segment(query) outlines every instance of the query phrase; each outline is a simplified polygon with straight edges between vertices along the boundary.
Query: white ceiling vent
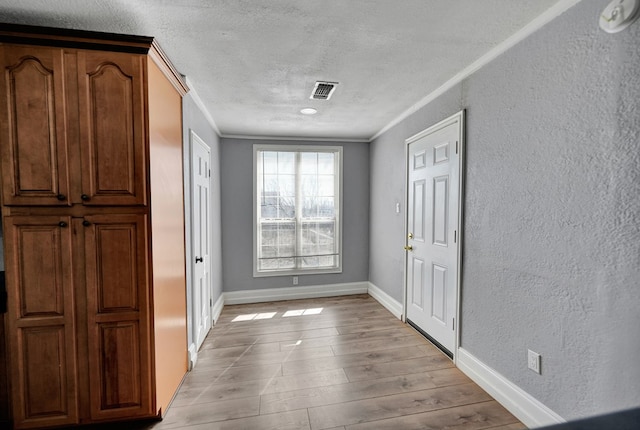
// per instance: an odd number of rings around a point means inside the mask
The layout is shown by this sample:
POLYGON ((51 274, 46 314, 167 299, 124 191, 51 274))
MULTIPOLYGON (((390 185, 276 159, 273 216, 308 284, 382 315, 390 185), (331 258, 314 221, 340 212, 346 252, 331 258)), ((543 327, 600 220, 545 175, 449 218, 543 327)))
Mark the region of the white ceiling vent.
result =
POLYGON ((335 90, 335 89, 338 84, 338 82, 317 81, 311 94, 310 99, 327 100, 329 99, 335 90))

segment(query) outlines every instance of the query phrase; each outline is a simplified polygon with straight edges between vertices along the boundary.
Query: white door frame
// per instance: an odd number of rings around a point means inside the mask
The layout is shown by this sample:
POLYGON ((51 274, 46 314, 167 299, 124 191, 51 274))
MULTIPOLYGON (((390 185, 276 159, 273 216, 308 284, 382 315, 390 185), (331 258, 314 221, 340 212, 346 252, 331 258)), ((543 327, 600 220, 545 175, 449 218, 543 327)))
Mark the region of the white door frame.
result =
MULTIPOLYGON (((424 136, 431 133, 435 129, 441 128, 449 124, 457 121, 460 123, 459 146, 459 170, 460 174, 459 189, 458 222, 457 228, 458 234, 457 272, 456 315, 456 322, 454 328, 455 347, 452 352, 454 364, 457 364, 458 350, 460 346, 460 316, 462 272, 463 228, 464 178, 465 152, 465 110, 461 110, 455 114, 406 139, 405 142, 405 182, 404 205, 405 209, 404 226, 404 244, 408 246, 408 219, 409 215, 408 211, 409 205, 409 176, 410 172, 409 157, 409 145, 424 136)), ((408 253, 404 251, 403 282, 402 321, 407 322, 408 294, 408 276, 407 272, 408 264, 408 253)))
MULTIPOLYGON (((190 311, 188 316, 189 322, 188 326, 190 330, 190 343, 188 347, 189 363, 189 369, 193 368, 197 362, 198 348, 196 336, 197 334, 197 328, 195 324, 196 318, 196 314, 200 311, 194 305, 196 291, 195 290, 195 255, 193 255, 194 237, 195 233, 193 191, 194 186, 193 181, 193 152, 194 140, 206 148, 211 155, 211 147, 191 129, 189 132, 189 151, 188 160, 189 164, 188 179, 189 189, 188 187, 190 205, 189 216, 190 231, 189 232, 189 250, 190 260, 188 264, 188 270, 191 272, 189 290, 190 290, 189 305, 190 311)), ((211 183, 209 183, 209 197, 208 202, 211 203, 211 183)), ((210 306, 211 319, 213 316, 212 303, 210 306)), ((209 160, 209 166, 211 166, 211 157, 209 160)), ((211 225, 208 230, 211 235, 211 225)), ((212 285, 209 286, 212 295, 212 285)), ((209 237, 209 243, 211 243, 211 237, 209 237)), ((208 279, 212 280, 211 275, 208 279)), ((208 263, 210 265, 210 257, 208 263)), ((213 325, 213 320, 210 324, 213 325)))

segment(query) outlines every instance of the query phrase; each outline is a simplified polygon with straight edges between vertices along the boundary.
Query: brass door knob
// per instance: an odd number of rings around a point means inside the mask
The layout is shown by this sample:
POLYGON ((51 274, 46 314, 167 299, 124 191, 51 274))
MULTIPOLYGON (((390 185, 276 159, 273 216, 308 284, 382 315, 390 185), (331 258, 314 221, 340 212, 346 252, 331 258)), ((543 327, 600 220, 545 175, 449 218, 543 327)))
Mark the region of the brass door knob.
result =
POLYGON ((404 246, 404 250, 407 251, 412 251, 413 249, 414 248, 410 245, 406 246, 404 246))

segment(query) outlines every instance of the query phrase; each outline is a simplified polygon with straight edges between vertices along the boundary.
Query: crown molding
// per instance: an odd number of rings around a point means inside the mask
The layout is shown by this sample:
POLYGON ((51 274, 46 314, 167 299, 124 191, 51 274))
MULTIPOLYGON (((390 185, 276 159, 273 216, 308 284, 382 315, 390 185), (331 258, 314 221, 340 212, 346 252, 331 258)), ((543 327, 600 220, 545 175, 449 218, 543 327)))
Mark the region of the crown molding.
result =
POLYGON ((517 32, 496 46, 480 58, 455 75, 435 90, 407 109, 391 121, 373 136, 368 140, 373 141, 396 125, 404 120, 471 75, 507 51, 511 48, 537 31, 569 9, 574 6, 582 0, 561 0, 529 23, 517 32))

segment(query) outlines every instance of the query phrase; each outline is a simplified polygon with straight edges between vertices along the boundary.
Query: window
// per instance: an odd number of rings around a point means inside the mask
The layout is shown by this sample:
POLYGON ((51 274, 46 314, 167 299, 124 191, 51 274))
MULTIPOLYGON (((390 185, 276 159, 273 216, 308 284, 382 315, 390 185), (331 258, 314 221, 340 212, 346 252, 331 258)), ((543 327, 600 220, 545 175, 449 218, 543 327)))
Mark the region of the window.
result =
POLYGON ((288 274, 329 273, 341 272, 341 227, 340 223, 342 154, 342 148, 323 146, 292 146, 254 145, 254 203, 254 276, 279 276, 288 274))

